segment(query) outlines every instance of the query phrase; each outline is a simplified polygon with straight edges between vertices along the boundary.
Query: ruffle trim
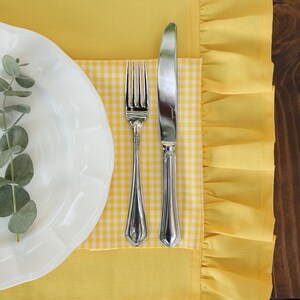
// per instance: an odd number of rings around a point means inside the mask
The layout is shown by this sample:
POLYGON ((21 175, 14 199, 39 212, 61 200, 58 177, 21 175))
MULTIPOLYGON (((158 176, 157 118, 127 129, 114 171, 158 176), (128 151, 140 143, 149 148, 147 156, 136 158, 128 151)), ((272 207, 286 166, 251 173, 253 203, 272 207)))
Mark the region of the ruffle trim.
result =
POLYGON ((273 204, 274 159, 273 155, 274 137, 274 92, 272 84, 273 66, 271 61, 272 13, 272 1, 258 0, 245 0, 241 1, 227 0, 218 1, 212 0, 200 0, 200 52, 203 60, 202 97, 203 156, 204 170, 204 236, 202 241, 201 300, 230 299, 269 299, 272 287, 271 277, 274 242, 273 230, 274 226, 273 204))

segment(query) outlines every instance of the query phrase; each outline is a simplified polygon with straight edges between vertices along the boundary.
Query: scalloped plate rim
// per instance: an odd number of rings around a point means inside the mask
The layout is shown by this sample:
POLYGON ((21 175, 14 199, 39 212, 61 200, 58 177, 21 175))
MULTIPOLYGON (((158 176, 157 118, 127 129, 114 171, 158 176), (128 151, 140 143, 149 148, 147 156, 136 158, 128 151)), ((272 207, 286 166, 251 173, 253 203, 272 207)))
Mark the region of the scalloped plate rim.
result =
POLYGON ((99 95, 92 84, 83 71, 65 52, 49 39, 38 33, 24 28, 14 26, 1 22, 0 23, 0 29, 6 29, 24 33, 29 35, 33 35, 39 38, 42 42, 56 50, 58 56, 72 67, 77 72, 81 75, 82 83, 89 86, 93 92, 95 97, 100 100, 98 104, 101 109, 104 110, 103 114, 106 119, 101 124, 106 130, 107 141, 111 150, 111 161, 105 173, 106 177, 104 181, 104 185, 102 198, 105 198, 104 203, 99 201, 98 210, 99 214, 94 213, 94 218, 90 220, 84 234, 70 245, 66 245, 65 250, 57 256, 54 262, 46 265, 37 271, 21 275, 17 278, 13 278, 4 282, 0 282, 0 290, 6 289, 23 283, 37 279, 47 274, 56 268, 87 238, 95 226, 99 218, 103 211, 108 196, 110 184, 114 166, 114 150, 113 139, 103 104, 99 95))

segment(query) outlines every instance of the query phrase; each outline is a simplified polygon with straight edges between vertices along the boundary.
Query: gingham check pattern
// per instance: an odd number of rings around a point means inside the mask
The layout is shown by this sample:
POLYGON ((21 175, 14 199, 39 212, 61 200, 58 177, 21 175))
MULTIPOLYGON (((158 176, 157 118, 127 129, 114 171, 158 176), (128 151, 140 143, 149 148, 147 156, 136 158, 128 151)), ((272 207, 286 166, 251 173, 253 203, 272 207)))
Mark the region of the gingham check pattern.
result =
MULTIPOLYGON (((106 109, 113 136, 115 148, 115 167, 108 200, 104 211, 97 225, 87 240, 80 247, 94 250, 132 247, 124 236, 131 185, 132 163, 132 131, 125 118, 125 105, 124 101, 126 61, 77 61, 93 83, 100 95, 106 109)), ((182 241, 176 247, 192 248, 200 248, 200 238, 202 234, 203 206, 201 122, 201 59, 178 59, 178 99, 177 142, 177 197, 180 220, 182 231, 182 241)), ((159 231, 161 215, 162 185, 162 149, 160 138, 157 110, 157 97, 156 84, 157 60, 146 60, 147 65, 150 105, 148 119, 144 125, 141 134, 140 155, 142 187, 148 228, 148 239, 141 247, 147 248, 152 247, 164 247, 159 240, 159 231)))

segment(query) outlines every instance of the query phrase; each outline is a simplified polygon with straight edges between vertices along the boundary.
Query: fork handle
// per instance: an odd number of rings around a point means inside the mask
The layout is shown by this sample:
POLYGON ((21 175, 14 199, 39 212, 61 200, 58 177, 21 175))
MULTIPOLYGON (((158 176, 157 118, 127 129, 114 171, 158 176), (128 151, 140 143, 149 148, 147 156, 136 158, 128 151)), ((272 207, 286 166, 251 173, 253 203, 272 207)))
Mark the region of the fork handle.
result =
POLYGON ((160 240, 168 247, 172 247, 179 243, 181 239, 181 234, 178 213, 176 195, 176 158, 175 143, 170 145, 163 145, 163 194, 162 213, 160 233, 160 240))
POLYGON ((126 230, 126 237, 132 245, 137 246, 141 245, 147 237, 147 228, 143 200, 141 185, 140 180, 140 162, 139 157, 140 139, 140 135, 141 125, 136 123, 133 127, 133 142, 134 146, 133 157, 133 167, 132 182, 130 200, 128 214, 126 230))

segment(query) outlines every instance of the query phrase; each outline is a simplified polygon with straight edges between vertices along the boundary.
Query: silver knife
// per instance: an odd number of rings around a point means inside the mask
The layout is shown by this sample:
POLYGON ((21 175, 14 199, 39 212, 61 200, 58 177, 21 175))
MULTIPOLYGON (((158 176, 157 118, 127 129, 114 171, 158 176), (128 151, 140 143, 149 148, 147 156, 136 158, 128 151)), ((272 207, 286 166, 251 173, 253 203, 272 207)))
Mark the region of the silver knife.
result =
POLYGON ((173 247, 181 240, 181 236, 176 197, 176 126, 177 104, 177 33, 176 24, 170 23, 166 28, 163 34, 160 51, 158 64, 157 79, 159 118, 161 136, 161 140, 163 148, 163 194, 162 213, 160 233, 160 241, 169 247, 173 247))

